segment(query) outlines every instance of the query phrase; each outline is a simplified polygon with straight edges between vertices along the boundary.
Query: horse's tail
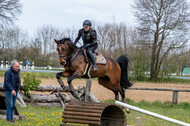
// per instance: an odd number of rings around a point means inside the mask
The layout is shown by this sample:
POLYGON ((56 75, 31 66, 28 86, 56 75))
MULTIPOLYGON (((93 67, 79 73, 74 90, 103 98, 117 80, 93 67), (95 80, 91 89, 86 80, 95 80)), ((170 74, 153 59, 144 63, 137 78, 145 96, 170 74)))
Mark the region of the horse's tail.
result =
POLYGON ((121 70, 121 73, 120 84, 122 88, 127 89, 127 88, 132 86, 133 85, 128 79, 128 64, 129 60, 127 56, 126 55, 122 55, 116 60, 120 66, 121 70))

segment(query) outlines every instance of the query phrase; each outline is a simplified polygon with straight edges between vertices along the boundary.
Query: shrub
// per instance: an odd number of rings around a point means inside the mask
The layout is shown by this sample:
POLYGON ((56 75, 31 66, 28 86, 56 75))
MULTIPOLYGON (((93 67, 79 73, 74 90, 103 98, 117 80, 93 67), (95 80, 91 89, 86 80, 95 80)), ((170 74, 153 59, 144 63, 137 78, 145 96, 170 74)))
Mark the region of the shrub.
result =
POLYGON ((30 91, 30 90, 34 90, 37 89, 41 82, 41 78, 40 80, 38 76, 39 76, 39 75, 35 73, 27 73, 24 77, 23 88, 24 92, 27 96, 31 96, 30 91))

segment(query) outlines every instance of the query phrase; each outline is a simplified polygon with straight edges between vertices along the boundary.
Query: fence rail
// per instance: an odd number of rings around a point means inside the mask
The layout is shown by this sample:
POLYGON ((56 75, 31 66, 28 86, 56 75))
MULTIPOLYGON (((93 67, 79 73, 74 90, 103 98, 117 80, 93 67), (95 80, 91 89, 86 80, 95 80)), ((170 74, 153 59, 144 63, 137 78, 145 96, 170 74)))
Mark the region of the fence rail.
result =
MULTIPOLYGON (((56 73, 63 72, 63 70, 61 68, 58 72, 58 70, 38 70, 26 69, 22 69, 21 72, 31 72, 44 73, 56 73), (62 70, 62 71, 61 72, 61 70, 62 70)), ((4 71, 8 70, 8 68, 0 68, 0 71, 4 71)))
MULTIPOLYGON (((148 88, 136 87, 132 87, 127 89, 128 90, 144 90, 159 91, 171 91, 173 92, 172 103, 177 104, 178 104, 178 100, 179 92, 190 92, 190 90, 186 89, 174 89, 158 88, 148 88)), ((56 90, 60 92, 65 92, 60 86, 46 85, 40 85, 35 91, 43 92, 46 91, 56 91, 56 90)), ((2 87, 2 85, 4 84, 0 83, 0 87, 2 87)))
POLYGON ((148 90, 161 91, 172 91, 173 93, 172 103, 177 104, 178 102, 178 96, 179 92, 190 92, 190 90, 186 89, 173 89, 159 88, 148 88, 134 87, 130 87, 132 88, 128 88, 128 90, 148 90))
POLYGON ((184 126, 190 126, 190 124, 177 120, 164 116, 156 113, 145 110, 131 105, 117 101, 115 101, 115 104, 118 105, 131 109, 139 112, 142 113, 152 116, 159 118, 163 120, 171 122, 177 124, 184 126))

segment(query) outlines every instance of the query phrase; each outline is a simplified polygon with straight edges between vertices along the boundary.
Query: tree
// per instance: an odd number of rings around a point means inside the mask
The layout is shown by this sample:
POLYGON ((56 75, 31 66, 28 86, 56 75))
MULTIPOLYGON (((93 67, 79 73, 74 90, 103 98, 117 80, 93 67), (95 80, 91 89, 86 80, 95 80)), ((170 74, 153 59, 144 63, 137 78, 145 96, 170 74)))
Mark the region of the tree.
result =
POLYGON ((164 59, 168 54, 171 50, 181 48, 183 48, 186 44, 189 39, 188 31, 190 22, 190 17, 189 6, 186 0, 136 0, 134 5, 135 11, 135 15, 139 22, 139 30, 146 40, 145 42, 142 42, 142 44, 149 44, 151 48, 151 58, 150 75, 150 79, 154 80, 158 77, 162 63, 164 59))
POLYGON ((7 23, 11 23, 15 21, 13 20, 16 20, 18 15, 20 15, 22 11, 21 10, 22 6, 20 2, 20 0, 0 0, 0 24, 2 27, 5 22, 5 24, 7 23))
POLYGON ((42 64, 47 66, 49 62, 50 54, 50 53, 54 53, 52 52, 56 51, 56 44, 54 43, 54 39, 63 39, 61 38, 65 37, 62 33, 58 28, 54 27, 51 25, 44 25, 41 27, 36 29, 38 30, 35 33, 35 41, 33 42, 34 46, 39 46, 40 50, 41 48, 41 53, 42 53, 44 58, 42 59, 41 60, 42 64))
POLYGON ((22 48, 30 44, 29 41, 29 39, 28 34, 18 27, 18 26, 13 25, 10 27, 3 28, 3 29, 0 36, 0 52, 1 60, 6 60, 10 61, 14 58, 16 58, 20 57, 17 52, 22 48))
POLYGON ((119 57, 118 56, 123 54, 127 54, 128 49, 126 48, 129 47, 130 40, 129 33, 133 30, 129 29, 125 23, 120 23, 118 24, 114 22, 112 23, 108 23, 100 25, 97 25, 96 30, 97 30, 98 38, 98 46, 99 44, 98 50, 99 50, 101 54, 111 57, 115 59, 119 57))

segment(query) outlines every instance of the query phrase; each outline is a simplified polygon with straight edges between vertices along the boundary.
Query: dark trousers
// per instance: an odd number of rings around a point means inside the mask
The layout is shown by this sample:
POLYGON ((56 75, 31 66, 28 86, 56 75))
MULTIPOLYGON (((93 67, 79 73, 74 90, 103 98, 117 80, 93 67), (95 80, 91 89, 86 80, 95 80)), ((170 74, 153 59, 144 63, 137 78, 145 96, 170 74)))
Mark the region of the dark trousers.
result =
POLYGON ((95 58, 93 54, 96 49, 97 49, 98 45, 94 45, 93 47, 88 47, 87 50, 87 54, 94 66, 96 65, 95 62, 95 58))
POLYGON ((13 118, 14 111, 16 106, 16 101, 18 92, 16 92, 16 96, 15 96, 9 91, 5 91, 6 99, 6 119, 8 120, 12 120, 13 118))

